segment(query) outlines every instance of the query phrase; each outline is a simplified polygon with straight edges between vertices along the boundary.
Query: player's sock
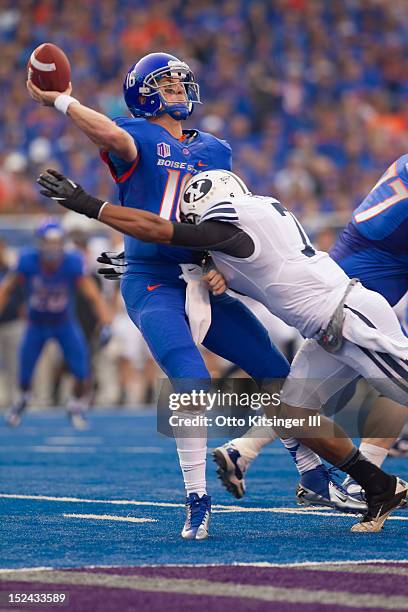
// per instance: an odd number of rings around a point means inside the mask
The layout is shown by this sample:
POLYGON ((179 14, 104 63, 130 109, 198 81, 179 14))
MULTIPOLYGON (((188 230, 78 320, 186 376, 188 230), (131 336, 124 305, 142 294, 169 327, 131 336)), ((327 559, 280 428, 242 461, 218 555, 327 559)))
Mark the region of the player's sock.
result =
POLYGON ((72 426, 79 431, 88 429, 87 415, 87 411, 90 403, 90 399, 88 395, 84 395, 79 397, 71 397, 67 402, 66 407, 67 413, 71 422, 72 426))
POLYGON ((389 450, 369 443, 362 442, 359 447, 360 452, 372 463, 380 468, 388 454, 389 450))
POLYGON ((302 475, 306 472, 313 470, 322 464, 320 457, 316 453, 294 438, 290 438, 286 439, 280 439, 289 452, 300 474, 302 475))
POLYGON ((242 437, 231 440, 230 444, 232 444, 239 452, 242 457, 249 462, 254 460, 266 445, 267 445, 274 441, 277 437, 277 435, 271 426, 253 426, 242 437))
POLYGON ((30 400, 31 396, 31 392, 29 391, 23 391, 19 399, 16 403, 13 408, 13 411, 20 415, 24 412, 30 400))
POLYGON ((355 480, 359 483, 368 495, 379 495, 391 489, 395 484, 395 477, 384 472, 365 457, 361 453, 357 448, 354 448, 347 458, 336 466, 343 471, 347 473, 355 480))
POLYGON ((73 396, 69 398, 66 404, 66 408, 67 412, 71 415, 78 414, 84 415, 88 409, 90 401, 88 395, 82 395, 84 396, 77 397, 73 396))
MULTIPOLYGON (((192 493, 196 493, 201 497, 207 493, 206 486, 206 464, 207 442, 207 434, 206 427, 196 427, 192 432, 192 428, 182 427, 174 428, 174 433, 179 457, 179 461, 183 476, 187 497, 192 493), (193 432, 196 437, 190 437, 193 432)), ((184 417, 191 419, 191 413, 178 413, 180 420, 184 417)))

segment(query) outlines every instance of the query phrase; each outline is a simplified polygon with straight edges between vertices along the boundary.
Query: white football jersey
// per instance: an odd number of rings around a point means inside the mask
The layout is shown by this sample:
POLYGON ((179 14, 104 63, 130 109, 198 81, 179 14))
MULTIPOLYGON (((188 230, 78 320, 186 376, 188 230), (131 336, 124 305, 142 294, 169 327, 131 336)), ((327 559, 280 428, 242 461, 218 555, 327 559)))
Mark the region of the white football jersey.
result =
POLYGON ((289 325, 298 329, 304 337, 313 337, 320 329, 325 328, 341 299, 350 280, 343 270, 333 261, 327 253, 315 250, 297 219, 274 198, 250 195, 246 195, 229 202, 220 202, 209 207, 202 215, 200 222, 214 220, 233 223, 251 237, 255 246, 253 254, 247 258, 240 258, 215 251, 210 251, 217 267, 224 276, 230 288, 253 298, 264 304, 270 311, 289 325))

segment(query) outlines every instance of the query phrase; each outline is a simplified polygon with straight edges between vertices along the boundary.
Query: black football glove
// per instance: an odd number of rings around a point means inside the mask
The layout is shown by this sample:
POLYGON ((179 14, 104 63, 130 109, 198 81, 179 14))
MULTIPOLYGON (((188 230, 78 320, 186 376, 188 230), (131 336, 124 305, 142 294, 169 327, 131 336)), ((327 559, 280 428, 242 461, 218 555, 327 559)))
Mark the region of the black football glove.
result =
POLYGON ((107 280, 119 280, 125 271, 126 265, 124 257, 124 252, 119 253, 111 252, 104 252, 96 259, 100 263, 109 265, 114 267, 108 267, 100 268, 96 271, 107 280))
POLYGON ((75 184, 72 180, 68 179, 62 174, 52 169, 47 169, 46 173, 41 174, 37 181, 43 188, 40 193, 56 201, 64 207, 92 218, 98 219, 99 212, 102 207, 104 202, 90 195, 79 185, 75 184))

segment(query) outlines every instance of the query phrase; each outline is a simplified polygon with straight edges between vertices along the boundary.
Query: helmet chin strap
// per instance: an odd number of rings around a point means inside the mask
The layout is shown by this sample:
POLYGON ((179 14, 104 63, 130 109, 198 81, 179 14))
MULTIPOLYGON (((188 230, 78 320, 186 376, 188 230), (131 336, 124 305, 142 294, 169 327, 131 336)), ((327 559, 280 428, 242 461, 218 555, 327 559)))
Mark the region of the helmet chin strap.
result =
POLYGON ((158 117, 164 114, 168 114, 171 117, 176 120, 185 120, 189 117, 190 113, 189 109, 187 104, 179 103, 169 105, 167 104, 163 104, 163 108, 157 114, 158 117))

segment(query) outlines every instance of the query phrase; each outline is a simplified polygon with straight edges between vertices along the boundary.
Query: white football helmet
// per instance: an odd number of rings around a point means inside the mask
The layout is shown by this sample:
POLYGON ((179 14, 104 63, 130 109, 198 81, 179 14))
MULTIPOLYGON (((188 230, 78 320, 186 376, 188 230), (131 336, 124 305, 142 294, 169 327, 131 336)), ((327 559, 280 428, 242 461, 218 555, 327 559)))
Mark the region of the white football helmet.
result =
POLYGON ((221 202, 230 202, 235 198, 251 193, 245 184, 238 176, 231 172, 226 170, 210 170, 208 171, 199 173, 193 176, 186 184, 181 197, 180 210, 180 214, 181 220, 189 223, 196 224, 199 222, 202 215, 211 205, 221 202))

